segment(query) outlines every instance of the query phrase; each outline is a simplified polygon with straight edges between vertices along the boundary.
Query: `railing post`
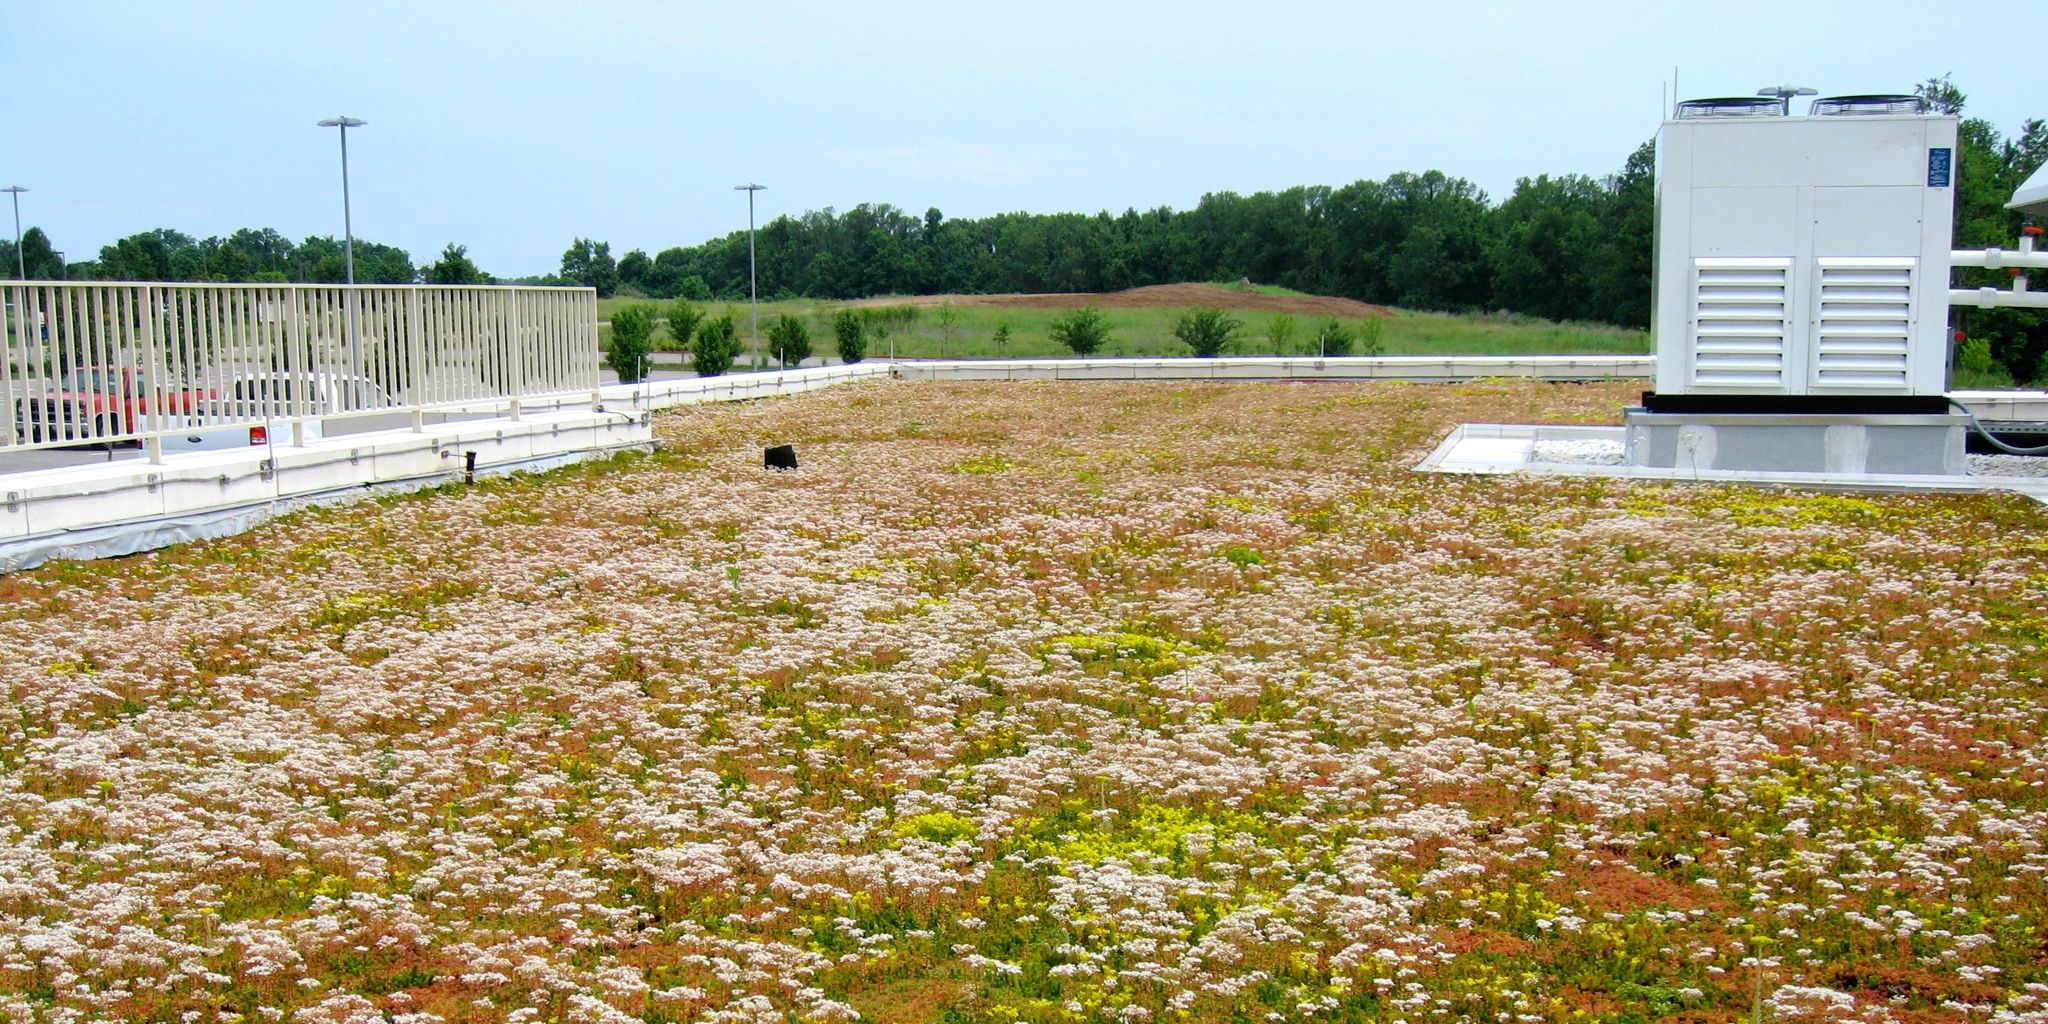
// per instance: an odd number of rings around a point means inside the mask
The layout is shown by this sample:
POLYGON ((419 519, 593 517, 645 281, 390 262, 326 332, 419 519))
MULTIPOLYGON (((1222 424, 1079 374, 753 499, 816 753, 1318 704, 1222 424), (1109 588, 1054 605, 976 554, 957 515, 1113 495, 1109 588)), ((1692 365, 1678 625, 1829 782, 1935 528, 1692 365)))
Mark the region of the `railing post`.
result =
POLYGON ((21 415, 8 415, 8 444, 13 445, 23 443, 21 430, 28 416, 29 402, 33 397, 25 381, 17 387, 15 366, 19 362, 24 370, 29 359, 26 332, 20 325, 18 287, 9 287, 4 306, 0 306, 0 341, 4 341, 8 350, 0 364, 0 382, 4 382, 7 394, 13 397, 15 406, 21 415))
POLYGON ((521 420, 521 399, 525 392, 527 376, 520 335, 520 312, 519 289, 515 287, 506 291, 506 303, 509 308, 505 318, 506 334, 505 355, 512 363, 511 385, 512 397, 509 406, 509 418, 514 421, 521 420))
POLYGON ((157 286, 151 285, 143 288, 143 308, 140 318, 144 326, 142 342, 147 354, 145 361, 152 397, 145 417, 152 433, 144 445, 147 462, 160 465, 164 459, 161 435, 155 432, 163 429, 161 405, 168 401, 174 383, 166 379, 172 364, 165 349, 165 342, 158 330, 162 317, 158 309, 160 302, 157 286))
POLYGON ((579 316, 576 320, 572 354, 591 382, 591 400, 593 412, 603 412, 602 379, 597 349, 596 308, 595 289, 578 293, 578 307, 584 306, 586 299, 590 314, 588 319, 579 316), (590 331, 586 339, 583 334, 586 323, 590 331))
MULTIPOLYGON (((361 348, 358 318, 357 287, 352 280, 349 284, 342 286, 345 303, 344 319, 347 336, 345 341, 349 355, 350 374, 358 381, 365 379, 366 371, 361 348)), ((360 406, 362 399, 358 398, 354 405, 360 406)))
POLYGON ((411 430, 416 433, 423 433, 425 426, 423 404, 420 400, 423 392, 425 368, 424 323, 421 285, 407 289, 409 341, 407 348, 406 395, 411 411, 411 430))

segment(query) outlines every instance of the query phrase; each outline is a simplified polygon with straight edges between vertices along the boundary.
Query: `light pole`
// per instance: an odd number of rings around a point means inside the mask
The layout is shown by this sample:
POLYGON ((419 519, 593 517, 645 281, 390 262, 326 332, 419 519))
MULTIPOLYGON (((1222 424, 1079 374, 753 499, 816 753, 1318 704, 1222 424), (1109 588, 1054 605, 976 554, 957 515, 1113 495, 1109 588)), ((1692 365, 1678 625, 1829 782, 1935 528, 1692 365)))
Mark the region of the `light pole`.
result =
POLYGON ((19 213, 19 194, 29 190, 24 187, 17 185, 11 185, 0 189, 12 194, 17 258, 17 280, 26 280, 25 263, 21 242, 22 238, 19 213))
POLYGON ((760 357, 758 331, 758 303, 755 252, 754 193, 767 188, 761 184, 749 183, 733 187, 748 193, 749 217, 750 320, 750 333, 753 352, 751 367, 755 370, 760 370, 760 357))
POLYGON ((344 116, 317 121, 319 127, 337 127, 340 131, 341 157, 344 200, 345 270, 348 287, 345 296, 347 338, 352 373, 359 383, 363 374, 363 362, 359 337, 352 245, 352 222, 350 209, 346 133, 349 128, 365 126, 366 121, 344 116))
POLYGON ((338 116, 316 122, 319 127, 335 127, 340 129, 340 142, 344 205, 345 249, 346 280, 349 285, 354 285, 352 246, 352 228, 350 207, 346 134, 349 128, 357 128, 367 125, 365 121, 345 116, 338 116))

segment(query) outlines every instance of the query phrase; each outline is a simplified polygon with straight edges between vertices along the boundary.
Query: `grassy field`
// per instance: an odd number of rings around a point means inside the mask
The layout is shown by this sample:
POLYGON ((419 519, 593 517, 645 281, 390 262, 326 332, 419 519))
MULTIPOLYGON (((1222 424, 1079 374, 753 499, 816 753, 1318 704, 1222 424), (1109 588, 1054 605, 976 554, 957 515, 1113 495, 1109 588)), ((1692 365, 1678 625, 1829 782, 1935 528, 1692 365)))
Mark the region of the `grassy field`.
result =
MULTIPOLYGON (((1343 322, 1357 333, 1368 319, 1379 321, 1383 354, 1558 354, 1649 353, 1648 333, 1595 324, 1559 323, 1507 314, 1459 315, 1396 310, 1386 317, 1346 318, 1343 322)), ((938 307, 920 307, 914 322, 890 325, 890 338, 870 340, 870 358, 886 358, 893 340, 895 355, 907 358, 1035 358, 1071 356, 1071 352, 1051 340, 1048 328, 1065 309, 961 303, 952 307, 958 321, 949 328, 942 326, 938 307), (993 340, 1000 326, 1009 325, 1009 343, 999 345, 993 340)), ((1187 349, 1171 333, 1181 308, 1103 308, 1111 337, 1099 354, 1106 357, 1187 355, 1187 349)), ((1272 342, 1273 313, 1243 312, 1234 314, 1245 323, 1230 355, 1316 355, 1315 338, 1319 318, 1299 314, 1293 338, 1284 346, 1272 342)), ((848 303, 802 299, 761 303, 760 315, 764 339, 770 322, 784 314, 799 316, 811 329, 815 354, 835 358, 830 326, 831 313, 848 303)), ((749 327, 747 304, 701 303, 710 314, 732 313, 744 339, 749 327)), ((599 318, 606 319, 616 310, 639 300, 614 298, 600 301, 599 318)), ((674 347, 665 327, 657 331, 657 353, 674 347)), ((1284 289, 1262 288, 1264 294, 1287 294, 1284 289)))
POLYGON ((681 1024, 1036 1024, 1953 1022, 2038 1022, 2048 995, 2048 518, 2018 496, 1842 495, 1573 478, 1440 476, 1407 469, 1457 422, 1612 422, 1633 384, 874 384, 661 414, 661 452, 292 515, 242 536, 0 578, 0 912, 0 1015, 11 1021, 221 1021, 230 1024, 681 1024), (762 470, 761 444, 799 446, 801 471, 762 470))

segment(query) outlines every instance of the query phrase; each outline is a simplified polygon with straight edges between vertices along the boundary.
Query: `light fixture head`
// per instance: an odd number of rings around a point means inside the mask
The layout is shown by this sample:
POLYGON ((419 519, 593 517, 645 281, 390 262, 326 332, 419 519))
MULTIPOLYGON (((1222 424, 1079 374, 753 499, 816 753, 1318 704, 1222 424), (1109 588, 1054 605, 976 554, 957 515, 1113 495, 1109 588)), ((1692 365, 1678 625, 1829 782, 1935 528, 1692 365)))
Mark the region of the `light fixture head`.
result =
POLYGON ((367 122, 362 120, 345 116, 334 117, 317 122, 317 126, 324 127, 330 127, 353 128, 365 126, 367 122))

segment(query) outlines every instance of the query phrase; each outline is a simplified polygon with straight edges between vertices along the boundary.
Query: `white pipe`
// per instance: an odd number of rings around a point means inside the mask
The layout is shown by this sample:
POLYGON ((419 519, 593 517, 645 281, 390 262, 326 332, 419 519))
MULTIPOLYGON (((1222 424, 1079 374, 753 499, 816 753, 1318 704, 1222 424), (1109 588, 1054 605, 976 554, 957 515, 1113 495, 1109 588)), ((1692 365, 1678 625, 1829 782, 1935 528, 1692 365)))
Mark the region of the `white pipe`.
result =
POLYGON ((1980 250, 1952 250, 1950 254, 1951 267, 1980 267, 1989 269, 2016 268, 2048 269, 2048 252, 2018 252, 1994 248, 1980 250))
POLYGON ((2029 291, 2021 292, 1988 287, 1977 289, 1953 289, 1949 291, 1948 305, 1967 305, 1981 308, 2010 307, 2039 308, 2048 309, 2048 291, 2029 291))

